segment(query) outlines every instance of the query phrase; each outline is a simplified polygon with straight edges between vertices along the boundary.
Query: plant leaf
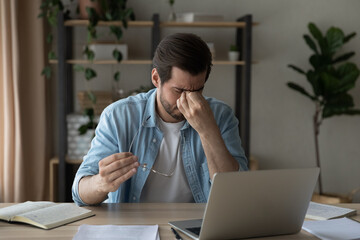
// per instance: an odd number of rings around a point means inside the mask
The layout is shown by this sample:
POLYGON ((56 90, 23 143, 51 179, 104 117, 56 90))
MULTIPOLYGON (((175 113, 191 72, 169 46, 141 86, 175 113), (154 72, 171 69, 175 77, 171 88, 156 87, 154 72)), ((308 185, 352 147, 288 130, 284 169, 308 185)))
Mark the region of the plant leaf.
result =
POLYGON ((310 70, 306 73, 306 75, 307 79, 309 83, 310 83, 313 89, 315 96, 320 96, 322 93, 323 92, 321 82, 319 80, 319 74, 317 72, 310 70))
POLYGON ((347 63, 342 65, 337 69, 338 78, 339 76, 340 80, 336 93, 337 92, 338 93, 342 92, 346 92, 355 87, 355 84, 360 72, 356 65, 352 63, 347 63))
POLYGON ((82 52, 88 57, 86 58, 90 61, 93 61, 95 57, 95 52, 91 50, 88 46, 86 46, 84 51, 82 52))
MULTIPOLYGON (((89 100, 94 104, 96 104, 97 99, 95 95, 92 91, 87 91, 87 95, 89 100)), ((85 112, 87 116, 88 114, 89 116, 89 113, 85 112)), ((89 111, 89 109, 84 110, 87 111, 89 111)), ((91 107, 90 109, 92 109, 91 107)))
POLYGON ((88 128, 88 124, 85 124, 81 125, 78 129, 79 135, 83 135, 87 132, 88 128))
POLYGON ((289 64, 288 67, 291 68, 301 74, 304 74, 305 76, 305 72, 303 70, 296 66, 291 64, 289 64))
POLYGON ((86 80, 91 80, 91 79, 96 77, 97 76, 96 72, 92 69, 90 68, 86 68, 85 71, 85 76, 86 80))
POLYGON ((346 53, 338 57, 332 61, 332 64, 338 63, 339 62, 348 60, 350 58, 355 55, 355 52, 348 52, 350 53, 346 53))
POLYGON ((114 80, 117 82, 119 82, 120 78, 120 73, 118 70, 114 75, 114 80))
POLYGON ((308 25, 308 28, 312 36, 319 42, 323 39, 322 33, 321 32, 314 23, 310 22, 308 25))
POLYGON ((43 75, 47 78, 45 79, 49 79, 51 78, 52 70, 50 66, 45 66, 42 71, 41 74, 42 75, 43 75))
POLYGON ((57 58, 56 57, 55 52, 54 51, 50 51, 48 54, 48 58, 49 60, 57 58))
POLYGON ((121 62, 122 58, 122 54, 118 49, 114 49, 113 51, 113 55, 114 59, 118 60, 117 61, 117 62, 121 62))
POLYGON ((121 39, 123 35, 123 31, 122 31, 121 27, 114 26, 110 26, 111 33, 113 33, 117 39, 118 40, 120 40, 121 39))
POLYGON ((346 43, 352 38, 356 36, 356 33, 354 32, 344 37, 343 42, 346 43))
POLYGON ((343 44, 344 34, 341 29, 333 27, 332 27, 327 31, 326 35, 326 39, 328 44, 330 54, 333 55, 343 44))
POLYGON ((310 48, 317 54, 318 54, 318 52, 315 42, 311 39, 309 35, 306 34, 302 37, 306 40, 305 41, 310 48))
POLYGON ((53 34, 51 33, 49 33, 46 38, 46 42, 49 44, 51 44, 53 40, 53 34))
POLYGON ((289 87, 294 90, 308 97, 312 100, 315 101, 317 98, 311 95, 302 87, 297 84, 290 82, 287 83, 288 87, 289 87))
POLYGON ((353 99, 351 95, 344 93, 345 94, 341 94, 333 96, 328 100, 324 106, 322 116, 323 114, 323 118, 331 117, 331 116, 344 114, 350 110, 354 105, 353 99))

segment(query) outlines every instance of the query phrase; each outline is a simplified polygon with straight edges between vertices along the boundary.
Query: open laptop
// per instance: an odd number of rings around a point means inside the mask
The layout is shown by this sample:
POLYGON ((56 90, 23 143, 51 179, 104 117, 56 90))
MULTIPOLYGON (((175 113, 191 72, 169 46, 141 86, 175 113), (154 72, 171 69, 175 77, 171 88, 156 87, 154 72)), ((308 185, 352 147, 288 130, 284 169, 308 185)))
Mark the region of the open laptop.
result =
POLYGON ((202 219, 169 222, 170 225, 194 239, 229 239, 279 235, 296 233, 300 231, 302 226, 309 203, 316 184, 319 173, 319 168, 311 168, 307 169, 266 170, 242 172, 238 172, 218 173, 214 176, 207 205, 202 219))

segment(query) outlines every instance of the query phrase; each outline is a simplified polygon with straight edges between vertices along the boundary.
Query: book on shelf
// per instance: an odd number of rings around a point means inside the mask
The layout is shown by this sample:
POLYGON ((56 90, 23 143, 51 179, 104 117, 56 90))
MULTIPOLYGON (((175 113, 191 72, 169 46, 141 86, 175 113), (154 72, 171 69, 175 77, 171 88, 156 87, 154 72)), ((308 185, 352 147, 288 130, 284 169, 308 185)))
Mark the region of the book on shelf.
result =
POLYGON ((92 211, 85 208, 79 207, 72 203, 57 203, 45 201, 26 201, 28 202, 21 203, 6 207, 0 209, 0 219, 9 222, 17 222, 29 224, 41 228, 46 229, 50 229, 72 222, 88 217, 95 215, 92 211))
POLYGON ((357 214, 357 211, 354 209, 347 208, 330 205, 317 203, 313 202, 310 202, 305 218, 316 220, 326 220, 344 217, 349 217, 357 214))
POLYGON ((187 22, 185 23, 194 22, 215 22, 224 21, 224 17, 222 15, 203 13, 186 12, 184 13, 176 13, 176 21, 179 22, 187 22))

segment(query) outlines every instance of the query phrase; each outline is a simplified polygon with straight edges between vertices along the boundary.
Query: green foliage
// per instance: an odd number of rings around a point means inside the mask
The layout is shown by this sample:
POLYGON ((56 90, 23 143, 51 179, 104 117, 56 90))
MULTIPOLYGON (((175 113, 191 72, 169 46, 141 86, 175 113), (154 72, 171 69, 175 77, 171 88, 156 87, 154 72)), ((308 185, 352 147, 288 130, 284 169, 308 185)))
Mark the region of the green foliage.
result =
POLYGON ((95 55, 94 51, 93 51, 87 46, 86 46, 83 52, 83 55, 84 53, 89 61, 93 61, 95 57, 95 55))
POLYGON ((113 52, 113 56, 114 58, 118 63, 121 62, 122 58, 123 58, 122 54, 118 49, 114 49, 113 52))
POLYGON ((237 45, 230 45, 230 46, 229 50, 232 51, 239 51, 239 49, 237 45))
POLYGON ((50 79, 51 78, 52 70, 50 66, 45 66, 42 71, 41 74, 42 75, 46 77, 46 79, 50 79))
MULTIPOLYGON (((63 12, 64 11, 64 7, 61 0, 43 0, 40 6, 40 13, 38 14, 38 18, 46 18, 47 22, 50 26, 51 27, 55 27, 57 23, 57 16, 59 12, 63 12)), ((41 75, 43 75, 48 79, 52 78, 51 77, 52 72, 51 67, 47 65, 43 69, 41 73, 41 75)), ((46 37, 46 41, 48 45, 51 45, 53 40, 53 36, 51 32, 49 32, 46 37)), ((54 59, 56 58, 55 53, 54 51, 50 50, 48 54, 48 60, 54 59)))
POLYGON ((114 75, 114 79, 117 83, 118 82, 120 81, 120 72, 118 71, 116 71, 114 75))
POLYGON ((86 123, 82 125, 78 128, 78 131, 80 135, 84 135, 87 131, 89 129, 95 129, 97 125, 94 121, 94 110, 91 108, 87 108, 86 110, 85 108, 84 115, 86 115, 88 117, 89 121, 86 123))
POLYGON ((311 35, 306 34, 303 36, 306 43, 313 52, 309 59, 312 69, 305 71, 291 63, 288 67, 305 76, 312 89, 312 93, 307 92, 304 88, 297 84, 292 82, 287 83, 288 87, 296 91, 309 98, 320 106, 322 113, 322 118, 327 118, 336 115, 340 115, 344 114, 351 115, 359 114, 360 110, 354 109, 354 104, 352 96, 347 92, 354 88, 360 72, 356 64, 348 61, 351 57, 355 56, 355 52, 344 53, 336 56, 341 47, 356 35, 355 32, 345 35, 340 28, 332 27, 328 29, 324 36, 314 23, 309 23, 308 28, 311 35))

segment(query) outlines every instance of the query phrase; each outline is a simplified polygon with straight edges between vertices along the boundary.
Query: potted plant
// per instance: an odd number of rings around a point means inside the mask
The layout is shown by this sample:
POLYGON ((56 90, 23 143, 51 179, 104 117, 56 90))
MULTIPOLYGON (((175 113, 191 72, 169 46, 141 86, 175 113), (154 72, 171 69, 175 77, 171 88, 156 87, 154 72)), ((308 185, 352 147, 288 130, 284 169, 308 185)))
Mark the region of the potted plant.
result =
MULTIPOLYGON (((321 168, 318 139, 320 131, 320 127, 323 121, 328 118, 339 115, 355 115, 360 114, 360 110, 354 108, 354 102, 352 97, 348 92, 354 87, 359 75, 359 70, 356 64, 348 61, 351 57, 355 55, 353 51, 339 55, 338 52, 343 45, 349 42, 356 34, 355 32, 345 35, 340 28, 332 27, 328 29, 324 36, 314 23, 309 23, 308 26, 311 36, 307 34, 303 36, 306 43, 313 52, 309 59, 312 68, 306 71, 292 64, 287 66, 304 76, 311 86, 312 93, 308 92, 305 88, 293 82, 287 82, 288 87, 300 93, 308 98, 314 103, 315 107, 313 118, 314 136, 315 140, 316 158, 316 163, 317 167, 321 168)), ((321 174, 319 177, 319 194, 322 195, 324 194, 321 174)))
POLYGON ((174 10, 174 6, 173 8, 175 1, 176 0, 169 0, 170 10, 170 12, 168 18, 169 21, 176 21, 176 15, 174 10))
POLYGON ((239 49, 237 45, 231 45, 229 49, 228 55, 229 61, 238 61, 240 56, 240 54, 239 49))

